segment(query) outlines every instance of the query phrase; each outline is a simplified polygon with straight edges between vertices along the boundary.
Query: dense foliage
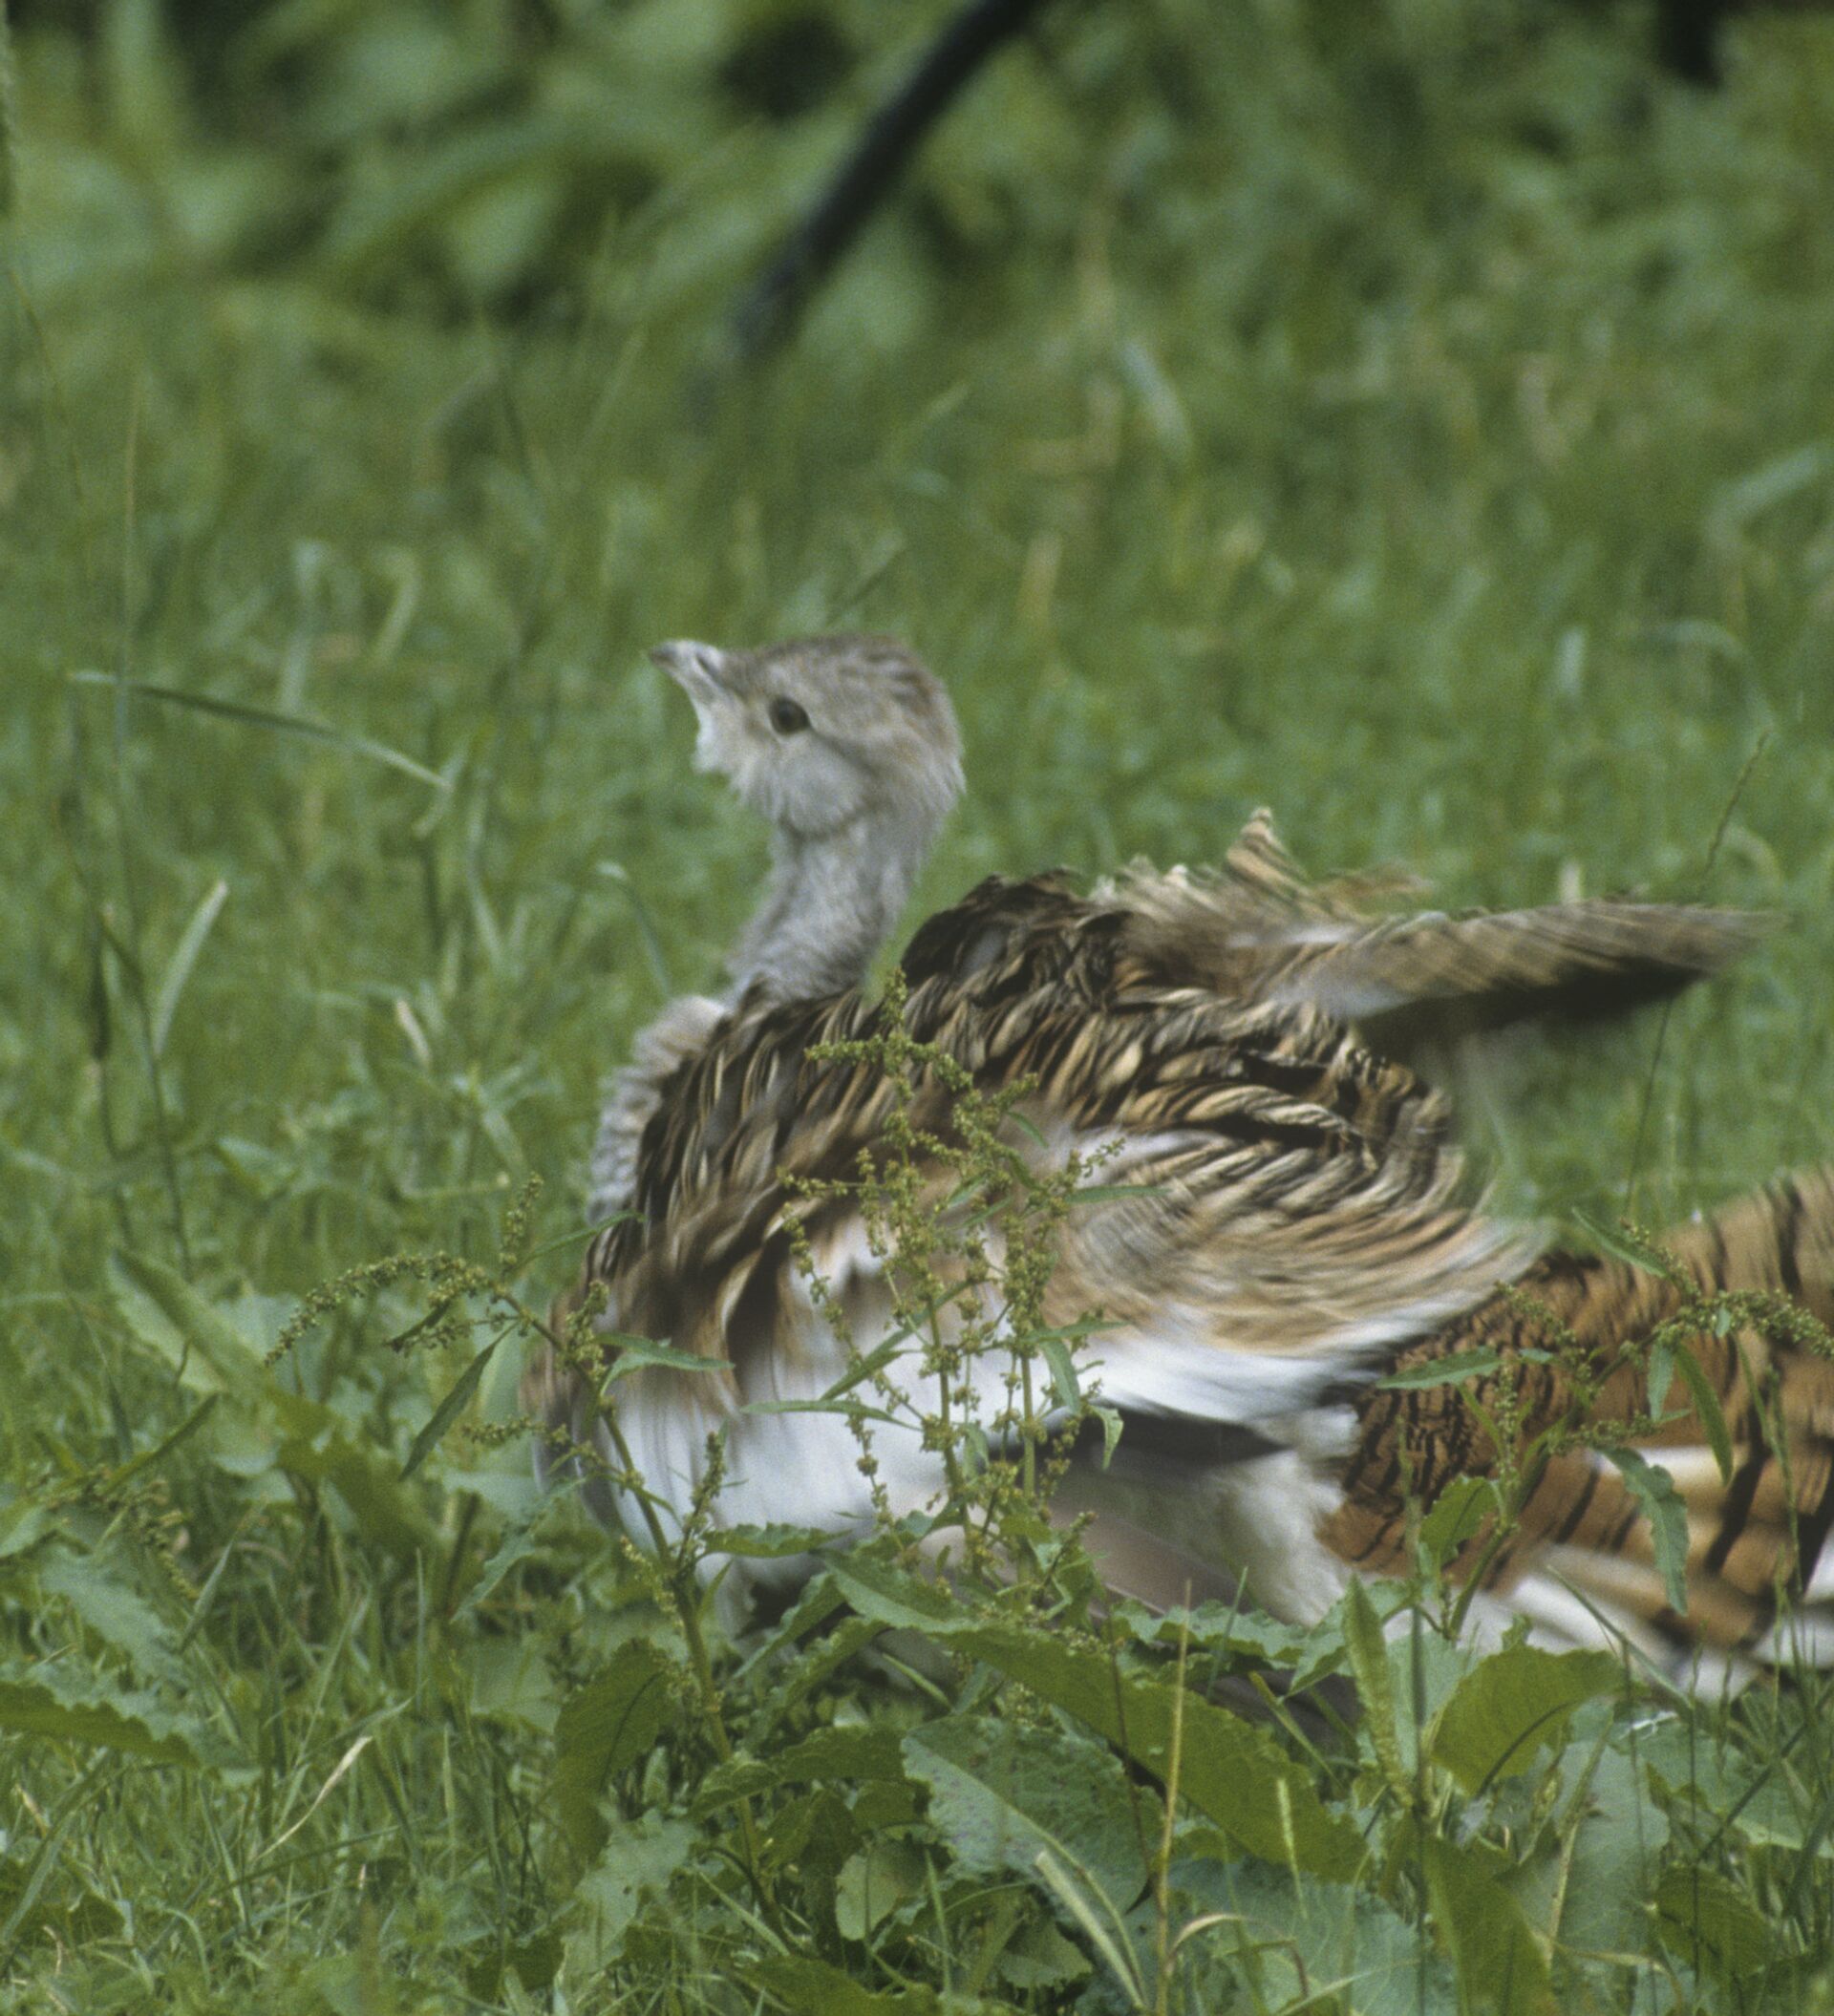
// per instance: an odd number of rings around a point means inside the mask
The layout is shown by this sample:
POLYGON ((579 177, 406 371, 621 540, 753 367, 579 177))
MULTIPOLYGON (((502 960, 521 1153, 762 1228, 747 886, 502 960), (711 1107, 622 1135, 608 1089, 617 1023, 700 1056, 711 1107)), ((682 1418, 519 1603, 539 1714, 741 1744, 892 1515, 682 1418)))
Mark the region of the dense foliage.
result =
MULTIPOLYGON (((991 868, 1213 856, 1260 801, 1315 866, 1408 860, 1457 902, 1630 886, 1786 908, 1796 927, 1731 978, 1620 1036, 1538 1040, 1464 1093, 1516 1208, 1659 1222, 1831 1148, 1834 793, 1834 23, 1754 19, 1709 96, 1652 70, 1640 15, 1496 0, 1061 6, 977 83, 799 337, 767 372, 706 383, 732 292, 943 9, 693 0, 51 7, 16 10, 0 365, 0 1155, 10 1184, 0 1233, 0 1969, 21 2008, 1113 2009, 1826 2009, 1834 1926, 1834 1751, 1815 1673, 1697 1700, 1597 1655, 1469 1654, 1384 1587, 1300 1633, 1249 1614, 1102 1612, 1083 1569, 1008 1507, 1019 1573, 943 1593, 892 1537, 831 1564, 783 1616, 749 1620, 536 1496, 513 1416, 517 1350, 577 1254, 575 1194, 599 1075, 669 989, 704 979, 746 904, 757 838, 688 765, 688 731, 641 647, 669 634, 745 642, 841 619, 906 633, 950 680, 967 734, 971 793, 927 883, 935 899, 991 868), (1281 1683, 1260 1720, 1235 1712, 1257 1670, 1281 1683)), ((795 1535, 699 1536, 698 1549, 788 1547, 795 1535)))

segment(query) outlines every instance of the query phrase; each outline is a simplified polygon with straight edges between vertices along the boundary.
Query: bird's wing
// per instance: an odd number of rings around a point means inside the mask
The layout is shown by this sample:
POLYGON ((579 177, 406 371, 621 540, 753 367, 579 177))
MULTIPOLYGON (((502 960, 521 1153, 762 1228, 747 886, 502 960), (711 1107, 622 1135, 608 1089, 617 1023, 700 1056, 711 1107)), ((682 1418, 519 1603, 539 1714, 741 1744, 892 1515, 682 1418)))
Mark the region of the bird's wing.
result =
MULTIPOLYGON (((1471 1348, 1503 1355, 1525 1439, 1567 1403, 1559 1368, 1520 1351, 1572 1335, 1604 1369, 1595 1415, 1631 1421, 1650 1397, 1623 1349, 1674 1308, 1663 1281, 1612 1261, 1537 1256, 1533 1235, 1493 1220, 1471 1195, 1443 1098, 1311 1005, 1242 1005, 1154 981, 1130 939, 1126 913, 1045 880, 989 883, 927 925, 908 954, 905 1028, 990 1089, 1028 1081, 1024 1137, 1044 1160, 1115 1145, 1098 1201, 1064 1220, 1045 1314, 1056 1326, 1100 1311, 1111 1325, 1089 1345, 1105 1398, 1128 1418, 1120 1459, 1090 1502, 1098 1526, 1121 1520, 1139 1558, 1119 1570, 1149 1585, 1161 1538, 1166 1590, 1190 1581, 1190 1555, 1244 1572, 1257 1597, 1290 1615, 1316 1614, 1351 1569, 1403 1565, 1409 1507, 1497 1459, 1459 1386, 1388 1389, 1379 1373, 1471 1348)), ((831 1192, 879 1155, 901 1104, 920 1130, 946 1132, 951 1097, 929 1072, 900 1087, 879 1064, 831 1052, 871 1032, 876 1010, 852 992, 815 1004, 742 1003, 668 1082, 638 1156, 638 1220, 610 1228, 593 1246, 584 1279, 607 1284, 614 1324, 708 1360, 708 1376, 650 1368, 620 1388, 650 1481, 680 1498, 704 1473, 704 1434, 725 1410, 741 1503, 765 1517, 812 1522, 865 1517, 850 1444, 810 1417, 733 1413, 740 1402, 821 1392, 844 1366, 792 1253, 799 1229, 867 1350, 893 1324, 884 1263, 850 1198, 831 1192)), ((1834 1599, 1834 1577, 1813 1573, 1834 1516, 1834 1366, 1739 1331, 1695 1343, 1729 1426, 1735 1476, 1722 1485, 1695 1412, 1642 1437, 1674 1471, 1693 1534, 1688 1621, 1670 1614, 1638 1503, 1606 1458, 1570 1448, 1546 1466, 1512 1543, 1485 1570, 1494 1600, 1568 1639, 1610 1625, 1763 1649, 1779 1580, 1834 1599)), ((1788 1185, 1676 1235, 1674 1249, 1703 1287, 1771 1288, 1834 1314, 1834 1177, 1788 1185)), ((901 1473, 902 1510, 936 1485, 935 1459, 914 1457, 901 1473)), ((578 1421, 579 1390, 538 1377, 533 1397, 578 1421)), ((1492 1421, 1505 1417, 1503 1392, 1478 1389, 1492 1421)))
MULTIPOLYGON (((1048 880, 987 885, 925 927, 908 957, 907 1033, 946 1053, 984 1090, 1029 1082, 1020 1139, 1052 1160, 1073 1148, 1104 1155, 1104 1202, 1075 1212, 1060 1237, 1050 1314, 1067 1323, 1098 1306, 1113 1325, 1098 1348, 1105 1391, 1126 1407, 1240 1422, 1306 1405, 1347 1369, 1472 1306, 1532 1255, 1533 1240, 1488 1218, 1472 1198, 1444 1101, 1404 1069, 1375 1057, 1339 1025, 1311 1007, 1236 1006, 1198 989, 1149 986, 1127 953, 1117 914, 1048 880)), ((921 1129, 946 1130, 951 1097, 932 1072, 904 1090, 877 1064, 810 1054, 870 1030, 874 1010, 852 993, 816 1004, 742 1006, 673 1078, 642 1143, 634 1220, 605 1233, 589 1253, 586 1279, 607 1283, 619 1325, 728 1365, 744 1391, 760 1367, 798 1348, 803 1300, 786 1283, 792 1221, 814 1227, 859 1272, 861 1247, 811 1188, 856 1177, 902 1100, 921 1129)))
MULTIPOLYGON (((1326 1607, 1346 1572, 1315 1536, 1335 1498, 1314 1458, 1348 1446, 1351 1396, 1391 1353, 1478 1305, 1534 1258, 1535 1236, 1489 1217, 1472 1193, 1442 1097, 1312 1007, 1235 1006, 1198 988, 1154 986, 1125 948, 1125 917, 1043 881, 988 884, 924 928, 907 958, 904 1029, 988 1091, 1025 1084, 1010 1143, 1052 1167, 1074 1150, 1099 1157, 1098 1199, 1071 1209, 1059 1226, 1043 1315, 1055 1329, 1105 1318, 1079 1350, 1085 1371, 1129 1424, 1121 1453, 1175 1444, 1162 1475, 1195 1477, 1199 1503, 1220 1475, 1252 1472, 1258 1489, 1232 1513, 1219 1506, 1194 1543, 1247 1575, 1258 1598, 1291 1616, 1326 1607)), ((893 1115, 946 1140, 954 1102, 938 1071, 917 1068, 903 1085, 877 1061, 832 1050, 871 1032, 876 1010, 853 992, 814 1004, 742 1003, 666 1084, 639 1150, 635 1216, 594 1241, 577 1296, 604 1284, 608 1329, 664 1340, 709 1369, 640 1368, 616 1387, 622 1429, 645 1478, 680 1517, 710 1474, 709 1433, 724 1431, 722 1519, 858 1530, 886 1501, 900 1514, 928 1504, 943 1484, 942 1463, 905 1413, 878 1432, 869 1488, 849 1426, 831 1412, 781 1411, 827 1393, 856 1364, 829 1319, 841 1310, 855 1348, 869 1356, 900 1330, 885 1245, 842 1185, 883 1156, 893 1115), (825 1287, 812 1287, 798 1248, 811 1259, 825 1287)), ((588 1381, 547 1357, 523 1387, 528 1404, 579 1439, 597 1434, 588 1381)), ((1012 1362, 996 1349, 967 1369, 983 1423, 998 1418, 1012 1362)), ((914 1345, 884 1371, 911 1406, 935 1413, 934 1379, 914 1345)), ((918 1158, 925 1205, 941 1208, 959 1178, 946 1165, 918 1158)), ((597 1511, 615 1517, 616 1500, 601 1480, 597 1511)))
POLYGON ((1354 1024, 1385 1053, 1411 1052, 1419 1043, 1478 1033, 1534 1016, 1589 1017, 1612 1013, 1676 990, 1739 955, 1774 927, 1775 920, 1752 912, 1596 900, 1494 913, 1424 910, 1384 915, 1407 887, 1396 878, 1341 878, 1312 883, 1292 865, 1264 811, 1254 816, 1218 871, 1132 869, 1098 892, 1127 913, 1129 950, 1154 970, 1238 1000, 1312 1006, 1354 1024))

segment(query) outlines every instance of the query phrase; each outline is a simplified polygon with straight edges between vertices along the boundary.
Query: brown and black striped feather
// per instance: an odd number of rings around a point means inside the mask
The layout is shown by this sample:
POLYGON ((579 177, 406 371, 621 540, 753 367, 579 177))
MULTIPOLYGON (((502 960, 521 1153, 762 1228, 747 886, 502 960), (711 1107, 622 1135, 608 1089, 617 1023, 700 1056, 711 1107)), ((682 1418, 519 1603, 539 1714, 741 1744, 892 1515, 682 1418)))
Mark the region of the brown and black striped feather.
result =
MULTIPOLYGON (((1390 1393, 1368 1386, 1394 1355, 1533 1338, 1496 1284, 1515 1279, 1602 1351, 1661 1314, 1659 1284, 1610 1263, 1535 1257, 1529 1235, 1488 1220, 1472 1195, 1443 1098, 1317 1005, 1354 1006, 1357 988, 1389 1029, 1421 1003, 1436 1016, 1454 1002, 1474 1027, 1622 983, 1623 997, 1675 985, 1733 954, 1759 928, 1736 915, 1577 904, 1505 918, 1370 918, 1371 882, 1305 883, 1257 821, 1215 878, 1137 872, 1084 898, 1061 876, 990 881, 922 927, 905 955, 906 1028, 991 1087, 1035 1079, 1031 1116, 1058 1146, 1120 1141, 1131 1197, 1071 1220, 1054 1284, 1055 1314, 1067 1321, 1099 1306, 1118 1326, 1103 1339, 1104 1381, 1129 1390, 1136 1418, 1182 1419, 1183 1400, 1156 1387, 1159 1343, 1174 1314, 1214 1360, 1316 1368, 1315 1403, 1363 1391, 1341 1507, 1321 1536, 1344 1559, 1378 1568, 1397 1558, 1406 1473, 1426 1496, 1483 1454, 1453 1412, 1453 1389, 1390 1393)), ((634 1159, 633 1216, 598 1237, 570 1304, 595 1281, 609 1289, 608 1326, 661 1338, 729 1367, 736 1397, 771 1371, 747 1357, 785 1348, 790 1220, 819 1232, 821 1212, 793 1181, 852 1177, 900 1095, 879 1070, 809 1054, 870 1030, 874 1010, 851 991, 811 1003, 744 998, 662 1078, 634 1159)), ((1777 1467, 1760 1460, 1746 1413, 1734 1407, 1744 1466, 1700 1551, 1702 1609, 1716 1637, 1748 1639, 1782 1556, 1768 1538, 1784 1513, 1795 1524, 1791 1571, 1828 1504, 1826 1448, 1806 1430, 1777 1467)), ((1648 1552, 1620 1485, 1563 1457, 1546 1475, 1501 1576, 1521 1575, 1539 1548, 1596 1549, 1641 1571, 1648 1552)), ((1771 1246, 1776 1284, 1826 1276, 1824 1199, 1819 1192, 1799 1216, 1823 1228, 1771 1246)), ((1700 1265, 1762 1272, 1762 1237, 1736 1217, 1699 1232, 1700 1265)), ((532 1369, 524 1395, 552 1421, 580 1418, 580 1385, 547 1360, 532 1369)), ((682 1382, 648 1372, 624 1389, 629 1403, 669 1408, 682 1382)), ((915 1121, 940 1130, 949 1103, 941 1086, 919 1084, 915 1121)), ((1792 1368, 1783 1385, 1815 1413, 1820 1375, 1792 1368)), ((1308 1390, 1283 1382, 1262 1410, 1276 1416, 1308 1390)), ((1608 1386, 1607 1402, 1634 1411, 1639 1395, 1608 1386)), ((1559 1410, 1553 1385, 1533 1405, 1559 1410)))
POLYGON ((1129 951, 1162 976, 1204 986, 1230 999, 1311 1004, 1352 1023, 1384 1054, 1410 1053, 1421 1045, 1480 1034, 1532 1017, 1597 1018, 1662 997, 1721 967, 1775 928, 1776 920, 1756 913, 1614 901, 1575 902, 1503 912, 1393 911, 1399 898, 1418 899, 1419 886, 1399 876, 1354 876, 1309 882, 1281 847, 1266 811, 1249 821, 1218 872, 1158 871, 1141 863, 1100 890, 1126 909, 1129 951))
MULTIPOLYGON (((1397 1304, 1469 1305, 1497 1279, 1516 1242, 1474 1209, 1444 1100, 1403 1069, 1376 1057, 1338 1024, 1307 1007, 1235 1007, 1200 988, 1166 987, 1126 945, 1125 922, 1047 879, 986 885, 920 932, 906 958, 906 1028, 991 1086, 1033 1078, 1034 1116, 1056 1135, 1129 1144, 1128 1180, 1160 1193, 1079 1217, 1059 1266, 1058 1298, 1081 1297, 1146 1328, 1167 1302, 1205 1312, 1215 1343, 1293 1353, 1389 1324, 1397 1304), (1397 1293, 1396 1260, 1409 1270, 1397 1293)), ((725 1281, 800 1209, 786 1180, 851 1177, 901 1094, 877 1067, 811 1061, 810 1049, 865 1033, 873 1011, 852 992, 814 1004, 745 1003, 669 1080, 643 1140, 633 1219, 609 1228, 590 1249, 585 1280, 608 1283, 621 1326, 723 1349, 730 1342, 701 1328, 706 1311, 732 1302, 725 1281)), ((914 1120, 932 1129, 946 1123, 949 1096, 934 1085, 920 1087, 914 1120)))
MULTIPOLYGON (((1473 1400, 1493 1419, 1506 1385, 1520 1408, 1523 1444, 1569 1414, 1573 1392, 1561 1365, 1523 1361, 1521 1350, 1576 1339, 1602 1383, 1589 1418, 1623 1422, 1648 1415, 1650 1395, 1640 1358, 1624 1350, 1684 1307, 1678 1284, 1610 1257, 1549 1253, 1503 1293, 1396 1359, 1397 1370, 1473 1348, 1501 1351, 1511 1369, 1463 1386, 1370 1390, 1359 1408, 1357 1442, 1343 1470, 1344 1504, 1324 1528, 1325 1541, 1358 1569, 1391 1572, 1404 1561, 1407 1501, 1427 1505, 1457 1475, 1495 1474, 1498 1454, 1473 1400)), ((1709 1455, 1707 1432, 1678 1380, 1664 1398, 1662 1423, 1637 1440, 1673 1473, 1690 1520, 1688 1628, 1726 1647, 1747 1645, 1772 1623, 1779 1595, 1799 1594, 1816 1567, 1834 1518, 1834 1363, 1818 1351, 1744 1327, 1720 1336, 1703 1327, 1689 1342, 1728 1426, 1734 1466, 1728 1481, 1709 1455)), ((1675 1631, 1637 1503, 1611 1467, 1582 1449, 1550 1461, 1523 1511, 1522 1531, 1492 1562, 1487 1581, 1503 1591, 1550 1557, 1576 1588, 1659 1629, 1675 1631)), ((1699 1291, 1754 1290, 1787 1299, 1824 1324, 1834 1317, 1834 1171, 1806 1172, 1675 1230, 1664 1246, 1699 1291)))

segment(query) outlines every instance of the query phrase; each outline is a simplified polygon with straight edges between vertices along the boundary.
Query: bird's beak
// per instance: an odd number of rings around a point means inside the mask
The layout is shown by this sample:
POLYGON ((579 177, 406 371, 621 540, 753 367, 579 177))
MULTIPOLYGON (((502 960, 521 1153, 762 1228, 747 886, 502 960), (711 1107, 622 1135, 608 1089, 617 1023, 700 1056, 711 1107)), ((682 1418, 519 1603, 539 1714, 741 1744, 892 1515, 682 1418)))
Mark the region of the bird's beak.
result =
POLYGON ((652 661, 668 672, 699 708, 730 692, 726 654, 714 646, 693 641, 671 641, 655 647, 650 654, 652 661))
POLYGON ((733 742, 736 703, 731 683, 732 666, 727 654, 709 645, 692 641, 673 641, 657 646, 650 655, 680 686, 693 706, 697 729, 693 766, 701 772, 731 772, 727 753, 733 742))

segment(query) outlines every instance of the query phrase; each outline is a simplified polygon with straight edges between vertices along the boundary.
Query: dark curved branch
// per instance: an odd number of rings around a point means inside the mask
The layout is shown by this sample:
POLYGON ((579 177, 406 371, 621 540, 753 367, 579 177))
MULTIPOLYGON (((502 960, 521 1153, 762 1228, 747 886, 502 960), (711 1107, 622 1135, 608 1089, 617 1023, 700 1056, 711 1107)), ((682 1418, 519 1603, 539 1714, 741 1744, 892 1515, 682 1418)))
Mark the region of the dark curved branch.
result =
POLYGON ((1669 70, 1691 82, 1709 86, 1719 82, 1719 32, 1727 8, 1726 0, 1659 0, 1657 14, 1657 42, 1659 57, 1669 70))
POLYGON ((992 53, 1027 25, 1044 0, 967 0, 947 23, 901 88, 873 115, 855 147, 821 198, 788 235, 762 274, 740 299, 731 320, 733 354, 741 365, 757 360, 790 333, 812 294, 867 223, 928 132, 992 53))
POLYGON ((1659 58, 1673 73, 1693 83, 1704 86, 1717 85, 1721 76, 1721 32, 1731 15, 1759 11, 1801 12, 1825 8, 1828 0, 1657 0, 1657 44, 1659 58))

